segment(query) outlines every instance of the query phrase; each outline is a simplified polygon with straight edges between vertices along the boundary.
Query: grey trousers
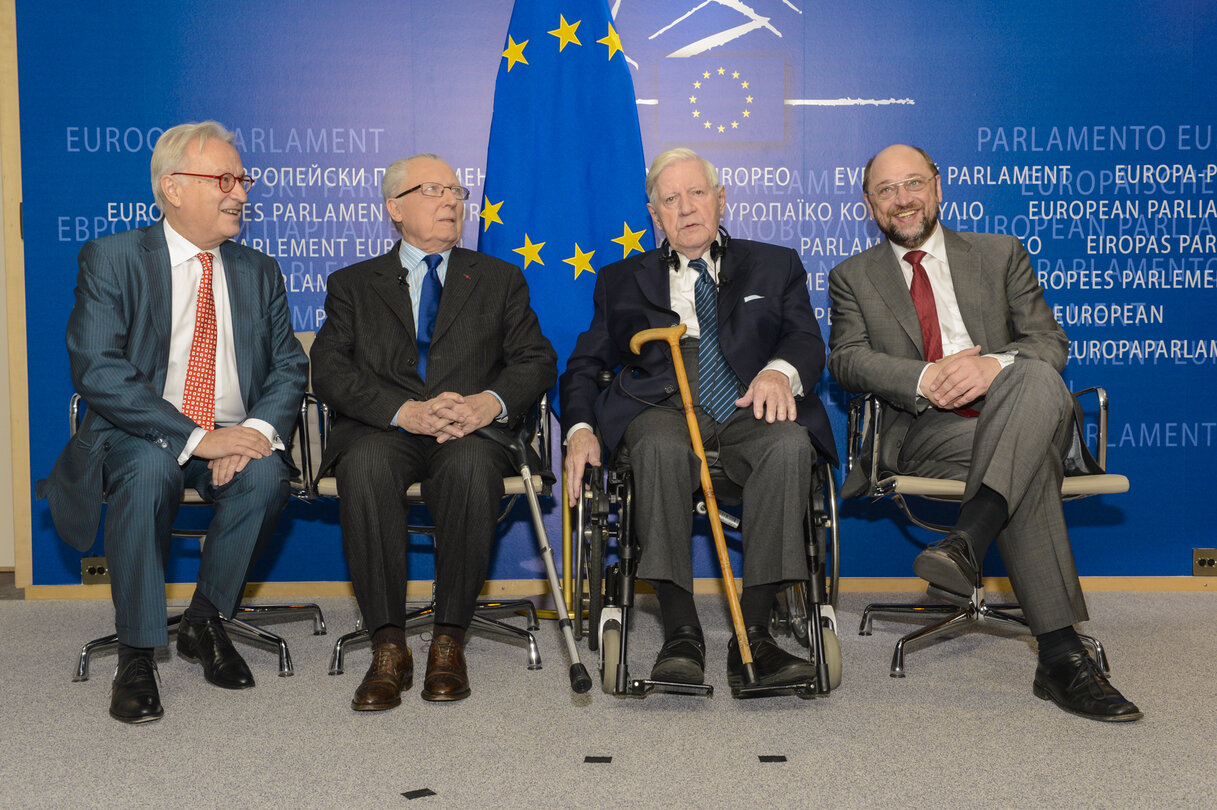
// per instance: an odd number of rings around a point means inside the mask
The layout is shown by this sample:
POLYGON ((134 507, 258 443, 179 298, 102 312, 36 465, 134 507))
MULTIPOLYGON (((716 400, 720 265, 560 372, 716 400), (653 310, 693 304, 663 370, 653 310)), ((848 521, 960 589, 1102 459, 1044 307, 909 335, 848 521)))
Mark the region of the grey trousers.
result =
POLYGON ((1039 360, 1016 360, 996 377, 976 418, 964 418, 952 412, 931 409, 918 416, 909 428, 899 454, 898 472, 909 474, 966 481, 965 500, 985 485, 1004 496, 1009 508, 1009 519, 996 540, 1016 595, 1035 635, 1085 621, 1088 616, 1065 524, 1060 495, 1063 472, 1062 459, 1070 436, 1072 397, 1056 370, 1039 360))
MULTIPOLYGON (((745 586, 807 579, 807 567, 803 524, 816 453, 805 428, 794 422, 769 423, 754 418, 750 410, 739 409, 722 425, 697 408, 696 413, 705 451, 715 469, 742 491, 743 579, 745 586)), ((622 441, 634 474, 635 525, 641 548, 638 576, 645 580, 670 581, 687 590, 693 591, 691 547, 693 495, 700 486, 700 461, 694 452, 678 395, 658 406, 649 408, 631 422, 622 441)), ((684 352, 696 403, 696 362, 688 363, 696 348, 690 345, 684 352)))

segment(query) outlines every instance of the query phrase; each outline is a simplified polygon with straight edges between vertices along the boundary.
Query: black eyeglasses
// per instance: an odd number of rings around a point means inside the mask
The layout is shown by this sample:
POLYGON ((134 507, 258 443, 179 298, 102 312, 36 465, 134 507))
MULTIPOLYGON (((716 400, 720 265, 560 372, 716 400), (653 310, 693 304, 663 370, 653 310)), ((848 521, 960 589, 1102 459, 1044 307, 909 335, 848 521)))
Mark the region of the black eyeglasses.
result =
POLYGON ((222 193, 228 193, 234 188, 235 184, 239 182, 247 193, 255 183, 255 179, 247 174, 237 176, 230 173, 226 173, 219 175, 214 175, 183 172, 174 172, 170 175, 180 175, 211 179, 216 180, 222 193))
POLYGON ((423 196, 435 198, 442 197, 445 191, 450 191, 457 197, 462 200, 468 200, 470 193, 469 189, 459 185, 448 186, 438 183, 423 183, 410 188, 394 196, 393 199, 398 199, 415 191, 419 191, 423 196))

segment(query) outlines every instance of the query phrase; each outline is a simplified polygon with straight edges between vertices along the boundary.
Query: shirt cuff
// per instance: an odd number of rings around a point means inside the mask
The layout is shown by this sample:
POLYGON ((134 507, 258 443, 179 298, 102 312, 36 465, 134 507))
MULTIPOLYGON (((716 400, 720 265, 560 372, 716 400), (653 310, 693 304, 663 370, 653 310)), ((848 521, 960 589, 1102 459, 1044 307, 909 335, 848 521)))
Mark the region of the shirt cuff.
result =
POLYGON ((286 449, 284 443, 274 427, 263 420, 255 418, 248 418, 240 424, 257 430, 264 435, 271 444, 273 450, 282 451, 286 449))
POLYGON ((784 360, 778 359, 774 359, 767 364, 762 370, 774 370, 783 373, 789 380, 793 397, 798 397, 802 396, 804 392, 799 373, 795 367, 790 363, 784 360))
POLYGON ((184 466, 192 456, 194 451, 205 436, 207 431, 201 427, 196 427, 192 432, 177 460, 179 466, 184 466))
POLYGON ((925 374, 933 364, 927 362, 917 380, 914 392, 915 399, 916 398, 928 399, 921 391, 921 385, 925 374))
POLYGON ((1003 369, 1007 367, 1014 362, 1017 352, 1013 351, 1007 352, 983 355, 985 357, 989 357, 998 360, 1003 369))
POLYGON ((588 423, 579 422, 572 426, 567 432, 564 438, 563 444, 565 445, 570 439, 575 432, 581 429, 593 430, 592 426, 588 423))
POLYGON ((491 394, 498 402, 500 406, 499 415, 496 416, 494 421, 501 424, 504 424, 508 422, 508 417, 507 408, 504 401, 497 393, 492 390, 487 389, 485 392, 491 394))

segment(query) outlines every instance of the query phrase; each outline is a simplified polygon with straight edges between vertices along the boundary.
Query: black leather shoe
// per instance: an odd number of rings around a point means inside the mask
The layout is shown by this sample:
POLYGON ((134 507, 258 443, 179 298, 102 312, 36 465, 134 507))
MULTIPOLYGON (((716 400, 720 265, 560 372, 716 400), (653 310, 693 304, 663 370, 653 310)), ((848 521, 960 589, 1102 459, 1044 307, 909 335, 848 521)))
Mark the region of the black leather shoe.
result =
POLYGON ((677 627, 670 639, 665 642, 661 648, 651 672, 650 680, 691 684, 703 684, 704 678, 705 646, 703 633, 700 627, 692 625, 677 627))
POLYGON ((1134 721, 1143 717, 1143 713, 1110 684, 1091 657, 1084 651, 1076 651, 1050 668, 1041 664, 1037 667, 1033 687, 1034 695, 1045 700, 1051 700, 1065 711, 1089 719, 1112 722, 1134 721))
POLYGON ((970 540, 965 533, 956 531, 949 534, 942 540, 928 547, 916 557, 913 566, 914 573, 937 589, 959 595, 968 600, 979 581, 979 569, 970 540))
MULTIPOLYGON (((757 677, 756 686, 776 686, 812 682, 816 679, 816 668, 808 661, 783 650, 772 637, 765 626, 750 626, 746 630, 757 677)), ((747 685, 737 639, 733 636, 728 643, 728 683, 732 688, 747 685)))
POLYGON ((152 657, 137 656, 118 666, 112 685, 112 697, 109 711, 111 716, 121 722, 135 724, 158 720, 164 715, 156 682, 159 673, 152 657))
POLYGON ((216 686, 227 689, 245 689, 255 686, 253 677, 248 667, 229 639, 220 620, 216 618, 197 624, 189 622, 183 618, 178 626, 177 637, 177 651, 188 660, 201 662, 206 680, 216 686))

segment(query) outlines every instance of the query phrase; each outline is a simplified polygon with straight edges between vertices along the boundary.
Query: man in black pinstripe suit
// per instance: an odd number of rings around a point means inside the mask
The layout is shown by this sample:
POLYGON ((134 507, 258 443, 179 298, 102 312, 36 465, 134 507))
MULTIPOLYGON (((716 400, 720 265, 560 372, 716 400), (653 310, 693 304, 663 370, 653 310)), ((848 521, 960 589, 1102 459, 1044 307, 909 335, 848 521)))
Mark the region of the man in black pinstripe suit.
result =
POLYGON ((436 701, 460 700, 470 693, 463 648, 464 635, 486 576, 504 475, 511 471, 503 448, 471 433, 493 422, 515 425, 556 378, 556 354, 541 332, 520 269, 497 259, 458 247, 467 192, 446 162, 429 154, 396 161, 387 168, 381 185, 387 211, 403 238, 389 253, 338 271, 329 278, 325 320, 312 349, 314 391, 337 412, 321 465, 322 475, 332 469, 337 479, 344 546, 364 624, 373 632, 373 662, 351 701, 354 710, 382 710, 398 705, 413 679, 412 657, 405 640, 407 518, 404 492, 418 481, 436 526, 435 624, 421 697, 436 701))
POLYGON ((162 717, 153 648, 167 645, 164 569, 171 528, 185 486, 195 489, 216 508, 202 549, 197 589, 177 631, 177 648, 187 659, 201 660, 207 681, 229 690, 253 687, 253 677, 225 633, 219 615, 233 616, 251 563, 274 528, 287 497, 291 466, 286 450, 306 385, 307 359, 294 335, 281 273, 275 260, 235 242, 251 180, 246 174, 230 133, 214 121, 172 127, 158 140, 151 161, 154 197, 165 218, 152 226, 96 239, 81 249, 75 303, 66 332, 73 382, 89 406, 86 417, 37 493, 48 498, 55 526, 63 539, 82 552, 93 546, 104 500, 107 506, 104 532, 120 650, 109 713, 121 722, 138 723, 162 717), (205 415, 183 413, 184 399, 205 407, 205 415), (201 368, 209 386, 197 390, 192 382, 201 368))

